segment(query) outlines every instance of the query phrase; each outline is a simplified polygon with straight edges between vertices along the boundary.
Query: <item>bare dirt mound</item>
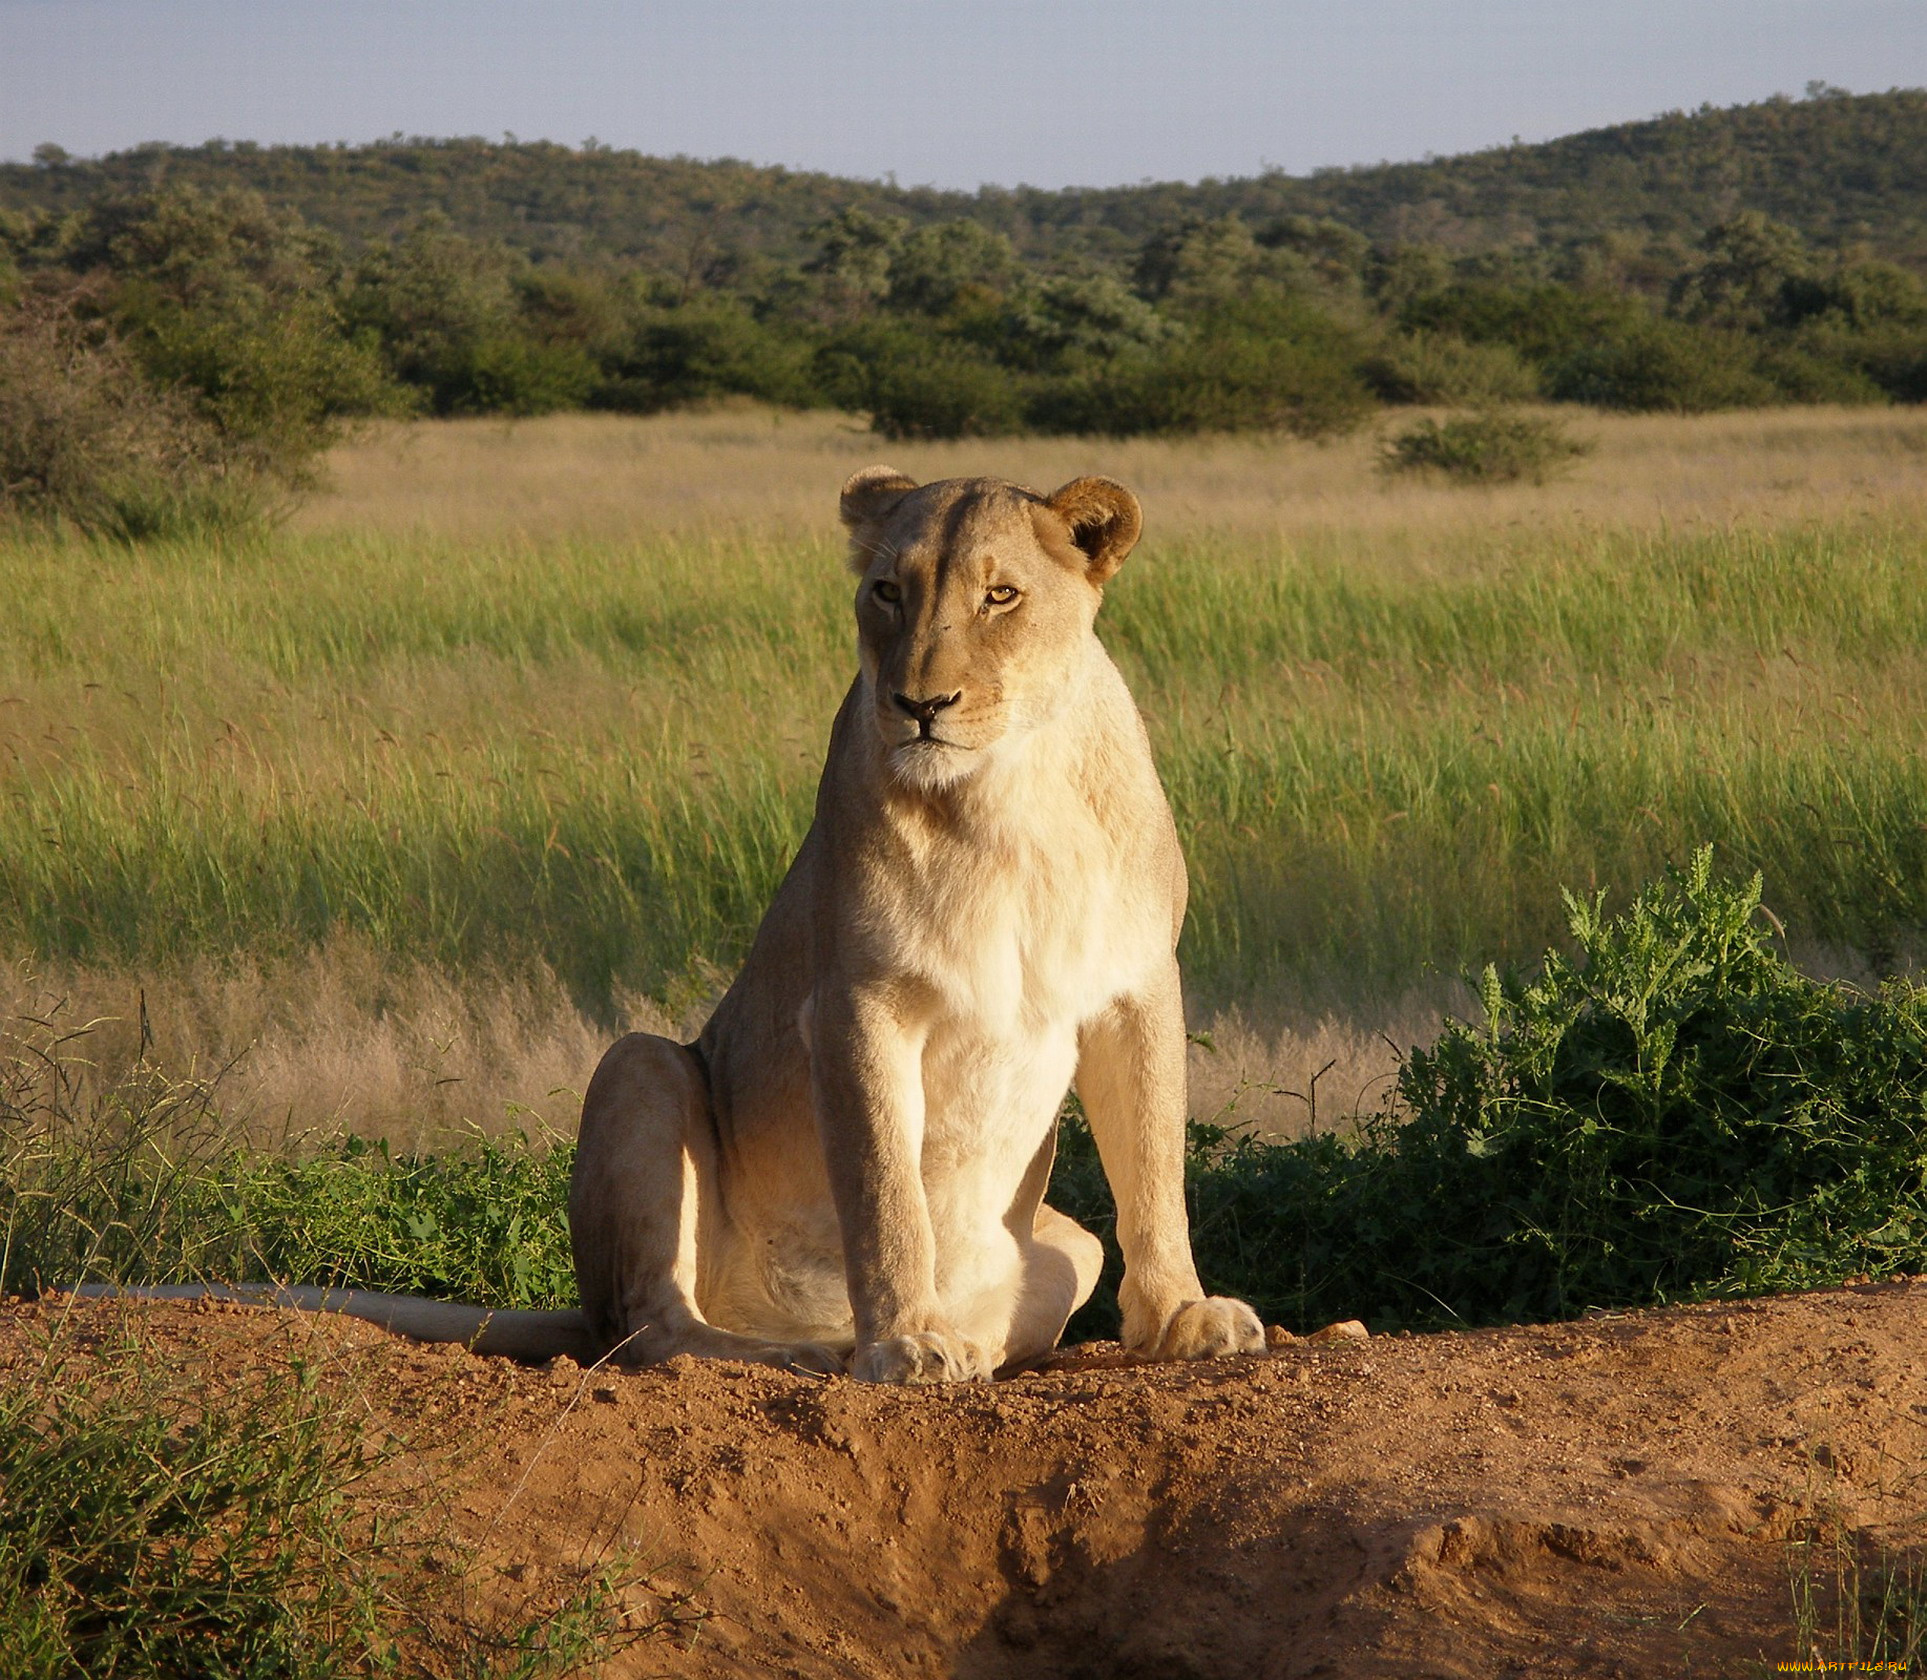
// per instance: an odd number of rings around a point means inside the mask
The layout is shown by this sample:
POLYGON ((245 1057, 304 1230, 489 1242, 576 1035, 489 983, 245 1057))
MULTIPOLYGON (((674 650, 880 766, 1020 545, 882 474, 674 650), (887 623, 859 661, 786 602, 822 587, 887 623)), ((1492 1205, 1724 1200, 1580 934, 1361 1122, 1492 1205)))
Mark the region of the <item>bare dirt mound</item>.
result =
POLYGON ((0 1313, 0 1367, 21 1355, 51 1315, 135 1312, 159 1356, 214 1373, 252 1361, 301 1357, 354 1397, 372 1439, 397 1437, 454 1491, 448 1520, 502 1584, 565 1579, 619 1545, 709 1612, 693 1640, 653 1640, 626 1651, 610 1674, 866 1676, 1426 1676, 1739 1674, 1792 1655, 1788 1536, 1822 1506, 1863 1527, 1915 1515, 1927 1404, 1927 1284, 1896 1283, 1742 1304, 1630 1314, 1561 1326, 1284 1347, 1270 1358, 1183 1368, 1127 1365, 1102 1349, 1072 1351, 1047 1369, 988 1387, 895 1391, 686 1359, 641 1374, 528 1367, 398 1343, 362 1325, 249 1308, 41 1304, 0 1313))

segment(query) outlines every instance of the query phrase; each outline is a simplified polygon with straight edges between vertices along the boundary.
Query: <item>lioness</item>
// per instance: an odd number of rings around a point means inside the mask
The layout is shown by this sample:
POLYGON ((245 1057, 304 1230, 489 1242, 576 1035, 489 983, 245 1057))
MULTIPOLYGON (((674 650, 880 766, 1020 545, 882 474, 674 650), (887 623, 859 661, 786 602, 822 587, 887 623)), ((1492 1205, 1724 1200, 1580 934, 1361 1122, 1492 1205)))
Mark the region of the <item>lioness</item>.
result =
POLYGON ((1191 1255, 1183 1190, 1185 1040, 1175 948, 1187 897, 1184 864, 1138 713, 1093 629, 1103 590, 1140 535, 1139 504, 1116 482, 1082 477, 1046 497, 996 479, 955 479, 920 486, 891 467, 855 474, 840 496, 854 570, 860 668, 835 720, 812 827, 761 925, 745 965, 694 1045, 636 1033, 617 1042, 594 1073, 585 1100, 569 1205, 581 1313, 506 1313, 357 1292, 189 1290, 342 1310, 426 1340, 462 1340, 481 1352, 651 1362, 686 1353, 768 1362, 897 1383, 974 1379, 1048 1352, 1099 1277, 1100 1241, 1044 1202, 1064 1092, 1078 1088, 1117 1205, 1124 1346, 1152 1358, 1197 1358, 1262 1350, 1263 1329, 1247 1304, 1204 1295, 1191 1255))
POLYGON ((840 498, 855 573, 860 670, 835 720, 812 825, 736 979, 694 1045, 634 1034, 608 1051, 586 1094, 569 1208, 582 1308, 599 1347, 649 1362, 684 1352, 799 1365, 888 1382, 976 1379, 1050 1349, 1099 1276, 1100 1241, 1045 1203, 1060 1100, 1075 1081, 1118 1207, 1124 1345, 1155 1358, 1193 1358, 1261 1350, 1264 1332, 1248 1305, 1204 1295, 1191 1255, 1182 1184, 1185 1040, 1175 948, 1187 896, 1183 861, 1141 721, 1093 626, 1102 595, 1142 528, 1136 498, 1109 479, 1080 478, 1047 497, 992 479, 925 484, 879 466, 852 476, 840 498))

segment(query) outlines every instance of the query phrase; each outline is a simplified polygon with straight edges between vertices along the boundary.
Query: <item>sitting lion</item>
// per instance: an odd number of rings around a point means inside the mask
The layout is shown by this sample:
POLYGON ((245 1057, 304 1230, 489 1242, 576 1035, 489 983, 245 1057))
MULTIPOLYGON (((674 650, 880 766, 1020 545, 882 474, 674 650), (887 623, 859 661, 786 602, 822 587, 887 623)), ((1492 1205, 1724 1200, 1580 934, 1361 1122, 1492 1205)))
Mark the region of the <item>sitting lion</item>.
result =
POLYGON ((1175 948, 1187 893, 1182 858, 1139 714, 1092 628, 1104 586, 1136 543, 1142 516, 1132 494, 1106 479, 1081 478, 1046 498, 1002 481, 964 478, 925 486, 882 466, 850 478, 840 498, 855 573, 860 670, 834 723, 813 824, 735 982, 693 1046, 635 1034, 610 1049, 587 1090, 569 1207, 583 1313, 599 1346, 649 1362, 683 1352, 795 1364, 893 1382, 976 1379, 1048 1351, 1097 1281, 1101 1243, 1044 1202, 1062 1096, 1076 1082, 1118 1207, 1124 1345, 1152 1357, 1191 1358, 1261 1350, 1264 1332, 1249 1306, 1203 1293, 1190 1251, 1183 1187, 1185 1040, 1175 948))
POLYGON ((633 1033, 606 1053, 587 1090, 569 1205, 581 1314, 501 1313, 353 1293, 285 1292, 279 1298, 351 1311, 407 1333, 523 1356, 566 1351, 642 1364, 686 1353, 776 1363, 896 1383, 978 1379, 1048 1352, 1099 1277, 1101 1242, 1045 1202, 1061 1098, 1076 1084, 1117 1205, 1124 1346, 1152 1358, 1197 1358, 1262 1350, 1262 1326, 1247 1304, 1204 1295, 1191 1254, 1183 1189, 1186 1048, 1175 947, 1187 897, 1184 864, 1139 714, 1093 628, 1103 589, 1135 544, 1142 521, 1135 497, 1108 479, 1082 478, 1045 497, 997 479, 955 479, 925 485, 883 466, 856 473, 840 497, 855 574, 860 669, 835 720, 812 825, 739 974, 694 1045, 633 1033))

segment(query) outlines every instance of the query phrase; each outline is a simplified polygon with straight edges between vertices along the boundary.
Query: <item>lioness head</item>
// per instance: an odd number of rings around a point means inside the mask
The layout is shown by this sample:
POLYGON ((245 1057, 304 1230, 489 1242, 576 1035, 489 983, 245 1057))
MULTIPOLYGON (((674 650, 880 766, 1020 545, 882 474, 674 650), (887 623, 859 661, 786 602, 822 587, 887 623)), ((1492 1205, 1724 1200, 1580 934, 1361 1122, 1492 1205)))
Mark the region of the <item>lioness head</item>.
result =
POLYGON ((931 791, 971 774, 998 743, 1047 722, 1071 697, 1073 677, 1087 648, 1103 585, 1125 560, 1141 530, 1141 512, 1133 494, 1108 478, 1079 478, 1046 497, 999 479, 952 479, 921 486, 894 469, 879 466, 856 473, 843 487, 840 514, 851 535, 851 566, 861 579, 855 602, 861 660, 873 697, 874 722, 898 779, 931 791))

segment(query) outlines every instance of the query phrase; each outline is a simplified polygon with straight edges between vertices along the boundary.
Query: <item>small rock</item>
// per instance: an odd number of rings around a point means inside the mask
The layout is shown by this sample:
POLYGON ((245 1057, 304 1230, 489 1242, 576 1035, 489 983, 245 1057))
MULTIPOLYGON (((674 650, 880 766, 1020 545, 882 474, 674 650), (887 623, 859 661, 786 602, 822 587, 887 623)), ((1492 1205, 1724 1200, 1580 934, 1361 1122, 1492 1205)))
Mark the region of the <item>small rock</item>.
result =
POLYGON ((1283 1326, 1274 1324, 1265 1327, 1265 1341, 1267 1350, 1274 1351, 1296 1342, 1299 1338, 1283 1326))
POLYGON ((1330 1324, 1313 1333, 1308 1339, 1314 1342, 1361 1341, 1369 1339, 1370 1333, 1361 1321, 1347 1320, 1330 1324))

